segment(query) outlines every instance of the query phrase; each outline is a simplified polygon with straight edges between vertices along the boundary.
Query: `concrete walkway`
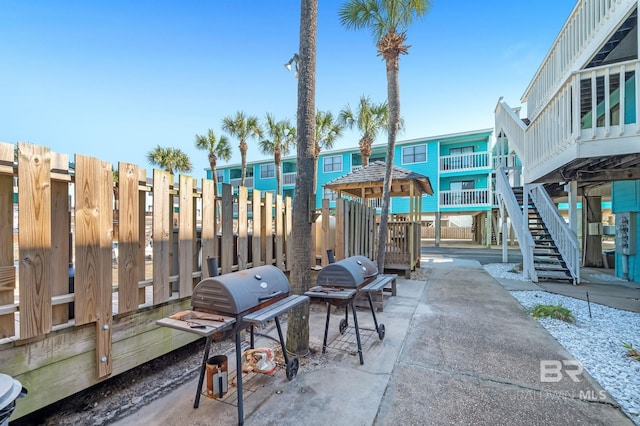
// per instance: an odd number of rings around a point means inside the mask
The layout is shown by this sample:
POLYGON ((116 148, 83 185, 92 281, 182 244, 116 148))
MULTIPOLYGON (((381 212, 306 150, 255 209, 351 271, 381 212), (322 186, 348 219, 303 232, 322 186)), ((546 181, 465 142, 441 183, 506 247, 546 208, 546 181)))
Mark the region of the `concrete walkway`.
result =
MULTIPOLYGON (((337 324, 344 314, 342 310, 331 316, 329 347, 326 354, 317 353, 302 359, 298 375, 291 381, 287 380, 283 369, 279 369, 274 376, 260 376, 245 380, 245 425, 423 425, 427 424, 524 425, 538 424, 553 425, 580 424, 633 425, 608 394, 585 372, 579 375, 577 383, 565 376, 557 383, 542 382, 540 371, 541 360, 559 361, 573 358, 519 304, 510 294, 475 261, 424 258, 419 280, 398 279, 398 295, 387 300, 383 313, 378 313, 378 321, 385 324, 386 336, 381 342, 376 333, 364 329, 364 365, 359 364, 353 340, 339 343, 353 335, 352 327, 342 336, 337 331, 337 324)), ((192 408, 196 385, 196 380, 184 384, 115 424, 122 425, 237 425, 237 402, 202 398, 198 409, 192 408)), ((321 346, 326 310, 325 305, 313 304, 310 319, 311 347, 317 350, 321 346)), ((371 312, 359 310, 358 318, 362 329, 372 328, 371 312)), ((235 354, 229 353, 229 365, 235 364, 235 354)), ((274 341, 266 340, 257 344, 275 346, 274 341)))

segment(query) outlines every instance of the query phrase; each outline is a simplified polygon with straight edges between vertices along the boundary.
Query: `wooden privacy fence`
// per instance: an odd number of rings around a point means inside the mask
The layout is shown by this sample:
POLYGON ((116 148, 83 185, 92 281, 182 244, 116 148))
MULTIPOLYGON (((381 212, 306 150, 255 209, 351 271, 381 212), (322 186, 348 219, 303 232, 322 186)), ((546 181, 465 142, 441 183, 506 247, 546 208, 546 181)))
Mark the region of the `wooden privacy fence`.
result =
POLYGON ((222 273, 272 263, 284 270, 290 270, 292 215, 291 199, 254 190, 250 198, 246 188, 240 187, 235 195, 232 186, 223 184, 220 196, 214 198, 214 182, 203 178, 199 189, 195 179, 180 174, 177 189, 170 173, 154 169, 151 184, 147 183, 145 169, 122 161, 118 165, 118 183, 114 186, 112 164, 76 153, 71 170, 68 155, 52 153, 49 148, 23 143, 16 145, 0 143, 0 363, 3 373, 16 377, 29 391, 29 397, 17 405, 16 418, 84 389, 111 375, 120 373, 182 346, 197 338, 154 325, 156 320, 188 307, 193 288, 201 278, 208 276, 208 269, 202 266, 208 257, 216 257, 222 273), (147 206, 151 206, 152 264, 145 262, 147 206), (115 232, 118 242, 117 264, 111 260, 115 232), (14 259, 14 231, 16 227, 18 259, 14 259), (13 221, 15 205, 18 209, 18 224, 13 221), (72 280, 69 275, 71 265, 75 268, 72 280), (114 211, 118 221, 114 228, 114 211))
MULTIPOLYGON (((468 240, 472 240, 473 236, 472 227, 452 227, 449 226, 445 227, 441 227, 440 232, 441 233, 440 237, 443 239, 451 239, 468 240)), ((421 228, 422 230, 422 238, 434 239, 436 235, 436 228, 427 226, 423 224, 421 228)))
POLYGON ((334 250, 336 261, 355 255, 362 255, 374 260, 376 243, 375 239, 376 213, 376 208, 366 206, 356 201, 339 198, 333 211, 329 207, 330 200, 322 199, 322 207, 319 211, 320 215, 319 223, 316 223, 315 230, 312 234, 312 247, 316 247, 315 254, 312 258, 312 268, 319 265, 324 266, 328 264, 327 250, 334 250))

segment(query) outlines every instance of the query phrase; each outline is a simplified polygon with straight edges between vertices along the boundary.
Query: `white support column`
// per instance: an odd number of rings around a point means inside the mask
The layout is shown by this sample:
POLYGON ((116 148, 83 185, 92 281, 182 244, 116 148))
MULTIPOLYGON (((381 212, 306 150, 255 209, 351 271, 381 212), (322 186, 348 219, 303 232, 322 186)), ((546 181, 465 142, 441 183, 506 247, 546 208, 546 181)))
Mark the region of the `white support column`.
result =
POLYGON ((573 98, 573 109, 571 118, 573 125, 572 124, 573 135, 572 135, 575 140, 579 139, 581 132, 581 119, 580 88, 581 81, 580 79, 580 75, 576 73, 573 78, 573 88, 572 92, 573 98))
POLYGON ((592 70, 591 77, 591 127, 592 139, 595 139, 596 135, 597 123, 597 87, 596 72, 592 70))
POLYGON ((625 78, 626 70, 625 65, 622 65, 620 69, 620 77, 619 100, 619 129, 620 127, 619 136, 623 135, 625 131, 625 113, 626 95, 625 90, 626 82, 625 78))
POLYGON ((578 232, 578 215, 577 206, 578 202, 577 187, 577 181, 573 180, 565 185, 565 190, 568 194, 568 201, 569 227, 577 236, 578 232))
POLYGON ((635 79, 636 85, 635 83, 636 94, 635 92, 636 114, 635 120, 636 128, 636 132, 640 135, 640 86, 639 82, 640 72, 640 63, 636 63, 635 70, 635 79))
POLYGON ((439 247, 440 246, 441 234, 441 214, 438 210, 436 213, 435 211, 435 247, 439 247))
POLYGON ((604 82, 605 92, 604 90, 605 96, 605 125, 604 123, 605 131, 605 136, 608 137, 609 135, 611 122, 610 117, 611 112, 610 103, 610 71, 608 67, 605 71, 604 82))

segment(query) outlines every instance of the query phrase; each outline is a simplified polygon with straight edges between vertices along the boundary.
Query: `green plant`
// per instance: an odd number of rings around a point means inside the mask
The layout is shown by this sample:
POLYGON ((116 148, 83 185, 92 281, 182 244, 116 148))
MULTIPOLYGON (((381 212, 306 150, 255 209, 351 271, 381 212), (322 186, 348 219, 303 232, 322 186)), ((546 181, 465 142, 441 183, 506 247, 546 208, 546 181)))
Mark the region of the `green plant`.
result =
POLYGON ((507 272, 519 274, 520 273, 523 271, 523 264, 521 263, 514 265, 514 267, 507 272))
POLYGON ((627 351, 625 355, 634 359, 638 361, 640 361, 640 351, 637 349, 633 348, 633 346, 631 343, 627 343, 623 342, 622 344, 623 348, 627 349, 627 351))
POLYGON ((538 304, 531 308, 530 311, 534 318, 552 318, 560 320, 571 323, 575 323, 575 319, 572 313, 569 309, 559 305, 546 305, 538 304))

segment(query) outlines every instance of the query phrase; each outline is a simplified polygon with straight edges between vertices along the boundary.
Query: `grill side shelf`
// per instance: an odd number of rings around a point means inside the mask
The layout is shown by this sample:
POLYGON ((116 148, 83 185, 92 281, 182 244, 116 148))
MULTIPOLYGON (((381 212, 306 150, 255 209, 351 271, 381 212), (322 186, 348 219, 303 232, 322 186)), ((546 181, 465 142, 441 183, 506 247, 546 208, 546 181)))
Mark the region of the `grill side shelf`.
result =
POLYGON ((290 310, 296 306, 304 303, 309 300, 310 297, 298 295, 291 295, 283 299, 264 308, 244 316, 243 321, 253 324, 261 324, 277 316, 290 310))
POLYGON ((207 337, 225 330, 231 327, 236 321, 236 319, 232 317, 221 316, 219 317, 225 321, 215 321, 199 319, 195 320, 179 320, 168 318, 164 318, 156 321, 157 326, 158 325, 192 333, 207 337), (191 323, 196 323, 205 327, 203 328, 193 328, 191 323))
POLYGON ((356 289, 346 288, 336 288, 316 286, 311 289, 304 294, 312 298, 327 299, 343 299, 345 300, 353 298, 356 295, 357 291, 356 289))
MULTIPOLYGON (((395 291, 395 282, 397 278, 397 274, 389 274, 387 275, 378 275, 375 280, 360 289, 361 291, 366 292, 375 292, 384 289, 387 285, 392 284, 393 288, 395 291)), ((396 295, 394 290, 393 295, 396 295)))

